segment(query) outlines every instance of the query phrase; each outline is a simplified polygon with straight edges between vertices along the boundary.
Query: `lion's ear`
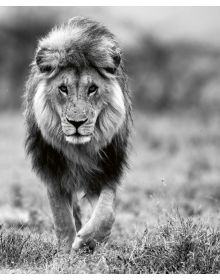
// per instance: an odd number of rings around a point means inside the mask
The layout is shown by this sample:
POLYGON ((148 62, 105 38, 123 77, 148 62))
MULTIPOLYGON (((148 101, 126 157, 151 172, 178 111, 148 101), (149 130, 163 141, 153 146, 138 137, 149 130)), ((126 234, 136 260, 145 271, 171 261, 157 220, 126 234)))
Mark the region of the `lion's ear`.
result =
POLYGON ((52 72, 58 67, 59 63, 59 53, 56 51, 45 48, 42 48, 38 50, 36 54, 36 63, 39 69, 42 73, 50 73, 52 72))
POLYGON ((121 50, 118 48, 116 48, 113 54, 113 60, 116 68, 118 68, 120 64, 121 60, 121 50))
POLYGON ((106 67, 105 70, 111 74, 114 74, 118 68, 121 62, 121 50, 118 48, 114 47, 113 49, 112 47, 110 54, 111 54, 112 62, 113 62, 111 66, 112 67, 106 67))

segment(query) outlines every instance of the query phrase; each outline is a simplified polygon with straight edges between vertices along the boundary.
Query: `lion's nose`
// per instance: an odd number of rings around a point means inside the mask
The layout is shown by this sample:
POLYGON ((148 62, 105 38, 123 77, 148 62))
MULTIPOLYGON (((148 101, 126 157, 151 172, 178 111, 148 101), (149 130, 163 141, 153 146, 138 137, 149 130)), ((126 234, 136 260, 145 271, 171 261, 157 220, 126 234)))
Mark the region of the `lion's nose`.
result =
POLYGON ((86 119, 82 121, 74 121, 67 118, 67 121, 71 124, 77 129, 89 119, 86 119))

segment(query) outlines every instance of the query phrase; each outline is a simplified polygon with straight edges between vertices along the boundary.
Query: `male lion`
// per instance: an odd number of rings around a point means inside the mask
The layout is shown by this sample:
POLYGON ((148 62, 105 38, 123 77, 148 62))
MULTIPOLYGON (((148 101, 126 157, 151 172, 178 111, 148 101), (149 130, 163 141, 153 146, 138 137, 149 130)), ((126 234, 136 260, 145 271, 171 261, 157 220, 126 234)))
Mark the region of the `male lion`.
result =
POLYGON ((72 247, 75 251, 85 244, 90 245, 96 241, 101 242, 109 237, 114 220, 116 189, 123 171, 127 158, 127 146, 131 111, 126 79, 121 59, 121 52, 113 34, 100 24, 92 20, 80 17, 74 17, 67 23, 55 28, 44 38, 40 40, 27 84, 25 97, 26 109, 25 113, 27 130, 26 145, 27 153, 31 155, 33 168, 46 184, 49 200, 53 214, 59 250, 63 252, 69 252, 72 247), (79 208, 77 202, 77 192, 82 190, 89 201, 98 198, 88 223, 81 227, 79 208))

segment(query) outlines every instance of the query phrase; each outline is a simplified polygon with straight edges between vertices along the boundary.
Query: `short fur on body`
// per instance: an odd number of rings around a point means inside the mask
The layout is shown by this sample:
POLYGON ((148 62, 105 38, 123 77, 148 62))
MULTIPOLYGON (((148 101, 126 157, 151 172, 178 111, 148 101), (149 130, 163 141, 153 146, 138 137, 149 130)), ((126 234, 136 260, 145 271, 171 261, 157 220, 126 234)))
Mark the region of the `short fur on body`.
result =
MULTIPOLYGON (((113 35, 102 25, 92 20, 80 17, 76 17, 59 27, 54 28, 46 37, 40 40, 29 78, 26 85, 25 102, 25 112, 27 132, 26 141, 26 149, 32 160, 32 165, 35 171, 47 185, 49 198, 54 216, 55 226, 60 246, 65 243, 67 252, 75 237, 75 226, 81 239, 80 245, 75 246, 76 249, 91 239, 101 240, 97 228, 103 228, 103 232, 111 229, 106 230, 105 220, 113 221, 101 205, 108 204, 107 200, 114 202, 116 189, 127 162, 127 149, 130 123, 131 119, 131 108, 127 85, 127 79, 123 69, 123 64, 119 47, 113 35), (98 197, 99 201, 94 211, 93 219, 84 231, 80 229, 80 222, 75 192, 82 190, 88 198, 98 197), (106 213, 101 222, 97 221, 101 212, 106 213), (73 209, 74 223, 69 213, 69 208, 73 209), (69 207, 61 203, 66 200, 69 207), (69 220, 65 221, 64 217, 68 216, 69 220), (73 226, 68 226, 69 222, 73 226)), ((103 233, 103 238, 108 234, 103 233)))

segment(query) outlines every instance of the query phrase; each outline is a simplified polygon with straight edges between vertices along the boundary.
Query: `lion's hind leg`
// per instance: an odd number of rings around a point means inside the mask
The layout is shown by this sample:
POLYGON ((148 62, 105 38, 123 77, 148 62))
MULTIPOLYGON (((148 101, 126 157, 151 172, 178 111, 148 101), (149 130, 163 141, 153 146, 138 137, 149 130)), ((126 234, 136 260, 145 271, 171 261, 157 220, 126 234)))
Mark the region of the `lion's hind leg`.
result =
POLYGON ((79 205, 77 201, 74 201, 73 204, 73 214, 75 221, 76 230, 77 232, 81 229, 82 225, 81 218, 81 210, 79 205))

